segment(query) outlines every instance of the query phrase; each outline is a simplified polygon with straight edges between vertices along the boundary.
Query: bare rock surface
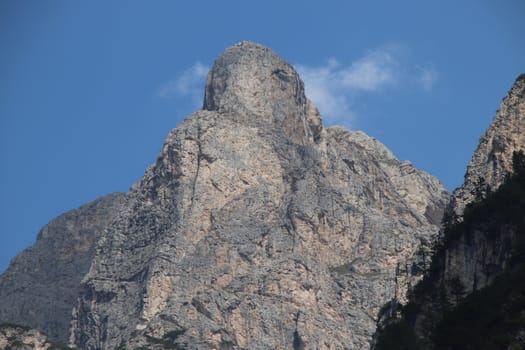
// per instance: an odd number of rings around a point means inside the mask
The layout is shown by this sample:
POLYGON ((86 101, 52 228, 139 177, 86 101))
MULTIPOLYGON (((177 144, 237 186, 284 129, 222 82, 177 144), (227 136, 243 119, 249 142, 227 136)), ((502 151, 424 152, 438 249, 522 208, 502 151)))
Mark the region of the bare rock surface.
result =
MULTIPOLYGON (((169 134, 156 161, 115 208, 106 212, 108 217, 90 255, 88 271, 79 271, 77 299, 71 305, 72 316, 59 319, 61 324, 71 321, 69 342, 83 349, 101 349, 176 346, 192 349, 367 349, 375 329, 379 307, 393 298, 405 300, 407 288, 421 277, 419 265, 426 263, 424 254, 438 235, 441 216, 450 195, 437 179, 396 158, 383 144, 361 132, 349 131, 341 127, 323 128, 318 110, 304 95, 303 83, 293 68, 268 48, 249 42, 243 42, 226 50, 216 61, 208 77, 203 109, 192 114, 169 134)), ((0 290, 6 290, 7 275, 13 282, 23 272, 12 267, 0 279, 0 290)), ((1 309, 8 310, 8 306, 0 300, 1 309)), ((54 300, 55 296, 42 296, 47 300, 54 300)))
POLYGON ((513 309, 508 314, 520 313, 510 295, 522 293, 518 284, 511 294, 508 290, 508 276, 517 276, 523 267, 523 261, 519 256, 523 234, 523 216, 520 211, 523 206, 517 200, 519 187, 508 187, 496 196, 488 194, 487 186, 495 191, 513 171, 512 160, 514 151, 525 150, 525 75, 520 75, 504 99, 493 121, 482 138, 468 166, 464 184, 454 191, 452 201, 447 209, 445 233, 434 257, 434 267, 428 274, 428 278, 413 296, 411 322, 418 337, 428 349, 440 349, 444 346, 438 343, 444 341, 440 323, 445 316, 458 329, 467 334, 481 324, 491 333, 485 340, 498 338, 502 339, 498 346, 505 348, 522 348, 523 328, 518 324, 507 329, 500 324, 509 324, 505 317, 489 325, 493 310, 475 314, 487 317, 478 323, 462 316, 455 320, 449 315, 458 315, 473 306, 477 307, 487 300, 498 305, 501 310, 513 309), (495 287, 491 290, 489 298, 486 291, 471 297, 462 305, 464 298, 491 285, 495 287), (501 280, 502 288, 495 284, 502 275, 507 276, 501 280), (462 308, 455 311, 451 308, 458 305, 462 308))
POLYGON ((466 205, 474 200, 480 181, 494 190, 500 186, 506 177, 512 170, 512 157, 514 151, 525 150, 525 74, 518 77, 508 94, 504 99, 490 126, 481 138, 478 146, 467 168, 464 184, 454 191, 454 208, 458 214, 462 213, 466 205))
POLYGON ((103 234, 103 230, 125 204, 126 194, 114 193, 62 215, 53 220, 41 230, 35 244, 15 257, 7 269, 0 277, 0 321, 16 323, 44 330, 53 339, 67 341, 72 308, 76 301, 81 280, 88 271, 95 252, 95 244, 103 234))
MULTIPOLYGON (((482 138, 467 168, 464 184, 453 193, 452 209, 457 213, 463 213, 466 206, 476 200, 476 196, 483 196, 487 194, 479 187, 482 183, 489 186, 493 190, 497 189, 504 181, 505 177, 512 173, 512 167, 513 151, 525 150, 525 75, 521 75, 517 79, 504 99, 493 121, 482 138)), ((516 227, 503 227, 498 230, 497 239, 490 239, 485 235, 478 232, 468 237, 462 236, 447 252, 447 257, 443 279, 459 278, 468 292, 490 285, 493 281, 507 266, 512 255, 512 247, 515 243, 516 235, 516 227)))
POLYGON ((52 346, 53 344, 50 342, 45 334, 37 330, 12 324, 0 324, 0 349, 13 350, 47 350, 58 349, 52 346))

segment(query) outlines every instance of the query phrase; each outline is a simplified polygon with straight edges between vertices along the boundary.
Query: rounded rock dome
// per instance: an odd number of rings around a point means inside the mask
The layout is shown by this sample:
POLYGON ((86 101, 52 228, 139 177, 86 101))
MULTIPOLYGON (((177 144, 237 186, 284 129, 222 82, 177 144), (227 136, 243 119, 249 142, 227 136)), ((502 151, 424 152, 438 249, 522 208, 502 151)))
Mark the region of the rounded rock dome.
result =
POLYGON ((204 104, 203 108, 221 113, 247 112, 261 116, 272 116, 274 120, 283 120, 287 115, 294 114, 304 115, 306 100, 303 82, 293 67, 269 48, 256 43, 244 41, 226 49, 216 60, 212 69, 207 76, 204 104))

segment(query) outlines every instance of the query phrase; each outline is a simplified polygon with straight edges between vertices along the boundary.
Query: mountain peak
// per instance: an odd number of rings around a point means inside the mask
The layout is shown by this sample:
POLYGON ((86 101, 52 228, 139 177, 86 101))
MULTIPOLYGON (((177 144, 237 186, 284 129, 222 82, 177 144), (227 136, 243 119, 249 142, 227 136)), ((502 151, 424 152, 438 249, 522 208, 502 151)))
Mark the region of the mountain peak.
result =
POLYGON ((521 150, 525 142, 525 74, 521 74, 516 80, 503 101, 490 126, 481 138, 478 146, 467 168, 464 184, 454 192, 455 201, 454 205, 456 213, 461 214, 468 203, 472 202, 481 180, 493 190, 497 189, 503 182, 506 176, 512 172, 512 160, 513 152, 521 150))
POLYGON ((204 104, 204 109, 224 113, 248 112, 258 116, 272 116, 280 121, 292 111, 296 114, 303 115, 306 108, 306 99, 304 91, 304 84, 293 67, 272 50, 254 42, 243 41, 226 49, 216 60, 212 69, 209 73, 206 85, 204 104))
POLYGON ((208 77, 203 111, 197 111, 170 132, 155 163, 122 199, 116 196, 81 209, 49 224, 34 247, 24 252, 0 279, 0 319, 53 331, 56 338, 86 350, 147 347, 154 349, 165 347, 196 349, 289 349, 293 348, 368 349, 380 307, 394 297, 403 302, 409 286, 420 277, 421 267, 428 247, 439 232, 438 222, 449 196, 438 180, 395 158, 383 145, 362 133, 349 131, 341 127, 323 128, 318 110, 306 99, 302 82, 294 68, 268 48, 247 41, 228 48, 218 57, 208 77))

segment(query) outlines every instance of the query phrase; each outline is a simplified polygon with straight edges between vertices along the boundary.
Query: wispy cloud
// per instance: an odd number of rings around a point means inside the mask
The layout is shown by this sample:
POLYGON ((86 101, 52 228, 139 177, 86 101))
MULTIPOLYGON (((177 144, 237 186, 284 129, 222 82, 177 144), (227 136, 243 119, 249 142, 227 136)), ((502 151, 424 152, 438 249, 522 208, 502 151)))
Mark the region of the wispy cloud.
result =
POLYGON ((305 83, 306 94, 318 107, 325 121, 329 124, 352 124, 357 117, 357 113, 354 108, 357 99, 364 94, 370 95, 379 93, 388 89, 413 87, 415 79, 418 86, 426 91, 430 91, 438 79, 438 71, 433 66, 425 67, 408 62, 406 56, 401 54, 403 50, 400 46, 391 45, 379 48, 368 53, 362 57, 347 65, 342 64, 333 58, 326 61, 325 65, 317 66, 312 66, 297 64, 296 68, 305 83))
POLYGON ((439 78, 439 74, 437 70, 432 66, 424 67, 417 65, 416 67, 419 73, 419 81, 421 85, 425 91, 431 91, 434 86, 439 78))
POLYGON ((193 66, 181 72, 173 79, 162 85, 158 91, 158 96, 165 98, 189 98, 194 105, 197 106, 202 102, 204 87, 204 83, 208 73, 209 67, 197 61, 193 66))
MULTIPOLYGON (((431 64, 417 64, 410 61, 401 46, 391 45, 373 50, 354 61, 346 65, 333 58, 327 60, 324 65, 314 66, 295 64, 296 69, 305 83, 306 94, 316 105, 319 109, 325 122, 330 125, 337 124, 344 124, 350 127, 359 118, 358 109, 360 98, 376 94, 393 89, 415 89, 430 92, 439 80, 441 73, 431 64)), ((171 80, 162 85, 157 91, 157 95, 162 98, 184 100, 183 104, 192 109, 198 108, 202 103, 204 87, 209 67, 197 61, 194 65, 180 72, 171 80)))
POLYGON ((395 83, 397 72, 398 63, 393 54, 386 50, 377 50, 354 62, 348 67, 343 67, 338 72, 341 78, 341 87, 355 90, 376 91, 388 85, 395 83))
POLYGON ((398 61, 390 50, 384 49, 377 49, 346 66, 333 59, 329 59, 324 66, 311 67, 299 64, 295 66, 305 83, 306 94, 317 106, 328 123, 350 122, 354 117, 354 113, 351 109, 352 95, 359 92, 376 92, 396 83, 398 74, 398 61))

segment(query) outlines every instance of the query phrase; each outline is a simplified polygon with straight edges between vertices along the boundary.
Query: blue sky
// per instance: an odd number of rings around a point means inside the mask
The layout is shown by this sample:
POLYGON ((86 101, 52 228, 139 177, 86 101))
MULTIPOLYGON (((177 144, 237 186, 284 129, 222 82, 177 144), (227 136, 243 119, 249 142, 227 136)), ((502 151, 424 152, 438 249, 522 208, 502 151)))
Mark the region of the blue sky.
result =
POLYGON ((489 125, 501 101, 517 76, 525 71, 525 2, 521 0, 465 1, 191 1, 136 1, 0 0, 0 7, 0 268, 2 272, 14 255, 33 243, 40 228, 59 214, 114 191, 126 191, 154 161, 167 133, 202 103, 204 76, 216 57, 227 47, 242 40, 252 40, 266 45, 297 67, 306 83, 307 94, 319 106, 326 125, 343 124, 349 128, 362 130, 386 144, 397 156, 436 176, 451 190, 461 184, 466 167, 481 135, 489 125))

